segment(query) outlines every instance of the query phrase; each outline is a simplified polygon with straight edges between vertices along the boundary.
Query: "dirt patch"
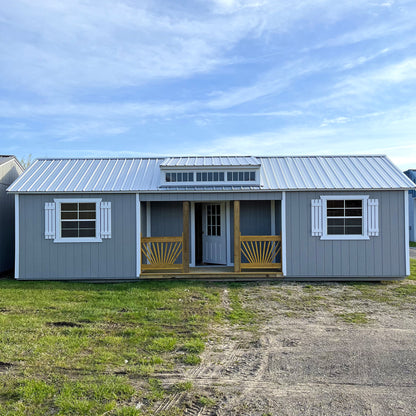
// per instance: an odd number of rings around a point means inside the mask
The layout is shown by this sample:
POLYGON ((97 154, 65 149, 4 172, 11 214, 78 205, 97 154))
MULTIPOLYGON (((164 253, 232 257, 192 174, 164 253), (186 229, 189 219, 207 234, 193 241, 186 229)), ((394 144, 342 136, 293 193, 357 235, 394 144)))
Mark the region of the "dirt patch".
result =
POLYGON ((48 323, 49 326, 58 327, 79 327, 83 326, 77 323, 65 321, 59 321, 57 322, 52 322, 48 323))
MULTIPOLYGON (((246 286, 241 289, 245 307, 255 311, 258 320, 255 328, 243 328, 233 325, 215 326, 199 366, 165 378, 162 382, 167 386, 185 379, 193 383, 193 391, 180 393, 167 399, 156 409, 156 413, 181 408, 184 415, 249 415, 253 416, 278 415, 350 415, 413 415, 416 407, 416 308, 406 300, 399 304, 389 301, 380 301, 375 290, 376 301, 353 286, 338 284, 312 286, 301 284, 276 285, 266 283, 246 286), (202 396, 210 399, 209 406, 197 398, 202 396)), ((386 286, 380 290, 390 291, 393 287, 386 286)), ((228 308, 228 299, 225 295, 223 303, 228 308)))

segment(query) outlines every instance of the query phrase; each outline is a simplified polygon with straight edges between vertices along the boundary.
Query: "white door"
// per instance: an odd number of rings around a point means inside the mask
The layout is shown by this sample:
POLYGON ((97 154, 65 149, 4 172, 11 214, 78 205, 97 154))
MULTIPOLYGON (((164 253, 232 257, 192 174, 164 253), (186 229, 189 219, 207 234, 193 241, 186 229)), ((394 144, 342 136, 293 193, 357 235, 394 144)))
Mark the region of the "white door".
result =
POLYGON ((202 242, 203 240, 203 263, 226 264, 226 246, 225 207, 224 203, 203 204, 202 220, 203 232, 202 242))

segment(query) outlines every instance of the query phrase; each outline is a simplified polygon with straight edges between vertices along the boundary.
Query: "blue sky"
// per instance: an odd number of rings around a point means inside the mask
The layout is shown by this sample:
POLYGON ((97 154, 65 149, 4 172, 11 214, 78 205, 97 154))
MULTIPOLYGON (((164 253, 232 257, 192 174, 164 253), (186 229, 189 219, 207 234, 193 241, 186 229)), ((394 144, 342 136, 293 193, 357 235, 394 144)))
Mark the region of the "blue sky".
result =
POLYGON ((403 169, 416 167, 416 2, 388 0, 284 0, 195 0, 191 1, 77 0, 16 0, 0 2, 0 153, 35 157, 183 155, 208 154, 298 155, 305 154, 386 154, 403 169))

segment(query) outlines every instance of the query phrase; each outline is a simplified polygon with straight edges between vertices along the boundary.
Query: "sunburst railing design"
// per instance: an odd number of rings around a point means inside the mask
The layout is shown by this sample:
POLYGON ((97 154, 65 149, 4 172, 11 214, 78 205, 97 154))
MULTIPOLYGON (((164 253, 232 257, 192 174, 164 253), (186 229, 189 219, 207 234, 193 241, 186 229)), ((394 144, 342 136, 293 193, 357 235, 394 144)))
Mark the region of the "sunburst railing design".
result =
POLYGON ((179 237, 141 237, 142 270, 149 270, 178 269, 183 269, 183 262, 177 263, 177 262, 183 251, 183 235, 179 237))
POLYGON ((278 261, 281 250, 281 235, 275 236, 240 236, 241 252, 241 268, 276 268, 281 269, 281 261, 278 261))

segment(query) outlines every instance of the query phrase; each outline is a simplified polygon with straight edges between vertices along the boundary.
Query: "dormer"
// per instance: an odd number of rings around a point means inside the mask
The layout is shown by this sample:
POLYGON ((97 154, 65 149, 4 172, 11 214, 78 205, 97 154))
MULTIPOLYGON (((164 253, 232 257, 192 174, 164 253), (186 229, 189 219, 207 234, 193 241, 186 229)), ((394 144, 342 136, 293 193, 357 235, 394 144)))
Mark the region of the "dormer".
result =
POLYGON ((161 174, 160 187, 179 187, 190 186, 194 187, 217 186, 229 187, 232 186, 259 186, 260 182, 260 161, 254 157, 232 157, 221 156, 217 157, 173 157, 167 158, 160 164, 161 174))

